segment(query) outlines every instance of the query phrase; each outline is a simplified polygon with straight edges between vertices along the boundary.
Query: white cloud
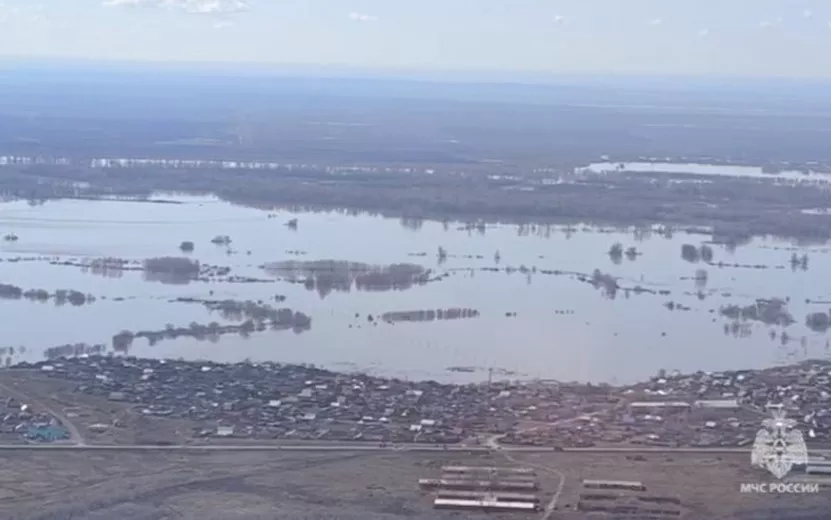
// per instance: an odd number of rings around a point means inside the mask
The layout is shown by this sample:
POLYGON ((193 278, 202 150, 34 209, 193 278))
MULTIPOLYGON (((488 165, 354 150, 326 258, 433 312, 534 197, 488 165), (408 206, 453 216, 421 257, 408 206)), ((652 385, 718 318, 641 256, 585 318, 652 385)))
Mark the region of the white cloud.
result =
POLYGON ((813 12, 809 9, 805 9, 803 12, 803 17, 806 19, 812 19, 813 17, 813 12))
POLYGON ((234 14, 247 11, 251 8, 245 0, 189 0, 182 5, 187 12, 201 14, 234 14))
POLYGON ((126 6, 130 7, 145 6, 156 4, 155 0, 106 0, 102 2, 102 6, 109 7, 117 7, 126 6))
POLYGON ((561 15, 558 15, 554 17, 554 23, 558 24, 562 24, 565 20, 565 17, 561 15))
POLYGON ((705 28, 699 31, 698 34, 699 37, 706 37, 708 36, 710 32, 709 29, 705 28))
POLYGON ((17 24, 27 22, 47 22, 48 19, 44 12, 44 6, 41 4, 32 4, 21 7, 11 6, 7 6, 0 0, 0 24, 7 23, 13 23, 17 24))
POLYGON ((249 10, 250 7, 247 0, 104 0, 102 4, 106 7, 143 7, 164 8, 181 11, 192 14, 221 15, 228 15, 241 13, 249 10))
POLYGON ((663 24, 663 20, 659 18, 655 18, 657 19, 650 20, 648 23, 653 26, 658 26, 663 24))
POLYGON ((780 17, 772 21, 764 21, 760 22, 760 28, 764 29, 768 29, 778 27, 782 25, 783 21, 784 20, 780 17))
POLYGON ((351 12, 348 16, 350 20, 362 22, 366 22, 377 21, 379 17, 370 14, 355 12, 351 12))

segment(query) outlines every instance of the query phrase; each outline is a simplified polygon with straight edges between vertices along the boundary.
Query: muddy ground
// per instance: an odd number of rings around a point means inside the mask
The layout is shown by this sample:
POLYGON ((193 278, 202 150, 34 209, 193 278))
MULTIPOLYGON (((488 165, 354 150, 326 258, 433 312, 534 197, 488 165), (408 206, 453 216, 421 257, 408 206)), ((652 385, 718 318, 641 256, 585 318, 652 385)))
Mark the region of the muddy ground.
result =
MULTIPOLYGON (((497 465, 512 464, 502 455, 421 454, 404 452, 374 453, 257 453, 228 451, 206 453, 136 452, 56 452, 0 451, 0 518, 13 520, 83 519, 160 520, 195 517, 202 520, 265 519, 345 519, 366 520, 472 518, 538 518, 543 515, 456 513, 433 510, 430 495, 419 490, 416 479, 438 475, 443 464, 497 465)), ((537 467, 540 478, 543 504, 549 502, 560 482, 555 469, 567 478, 553 518, 574 519, 587 517, 574 511, 583 478, 639 480, 647 486, 648 494, 680 497, 685 518, 706 519, 735 518, 823 518, 820 508, 829 503, 830 493, 824 489, 819 495, 774 497, 739 493, 740 482, 765 481, 770 477, 751 469, 746 456, 647 456, 558 453, 554 454, 513 456, 516 462, 537 467), (759 516, 753 512, 774 507, 781 511, 773 516, 759 516), (793 516, 814 506, 818 516, 793 516)))

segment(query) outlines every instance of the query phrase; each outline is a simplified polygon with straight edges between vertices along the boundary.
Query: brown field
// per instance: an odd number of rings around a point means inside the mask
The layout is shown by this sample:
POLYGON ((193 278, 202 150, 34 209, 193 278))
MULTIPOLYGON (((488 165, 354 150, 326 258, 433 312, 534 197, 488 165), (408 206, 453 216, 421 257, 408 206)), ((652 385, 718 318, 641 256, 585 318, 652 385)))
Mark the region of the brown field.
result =
MULTIPOLYGON (((769 496, 739 493, 740 482, 769 482, 770 476, 751 467, 748 455, 660 454, 525 453, 499 452, 490 454, 389 452, 235 452, 232 447, 225 451, 206 452, 184 451, 0 451, 0 519, 161 520, 179 518, 218 519, 344 519, 367 520, 468 518, 569 519, 594 518, 576 510, 584 479, 643 481, 649 495, 679 497, 684 519, 708 520, 728 519, 818 520, 827 518, 822 511, 831 498, 831 488, 816 495, 769 496), (417 488, 417 478, 438 477, 441 465, 521 465, 535 468, 540 479, 542 504, 550 502, 560 484, 560 474, 566 478, 553 515, 459 513, 432 510, 431 496, 417 488)), ((46 408, 72 422, 87 444, 118 444, 189 443, 195 423, 183 420, 143 417, 128 405, 75 392, 73 382, 49 378, 37 372, 0 372, 0 395, 13 391, 36 408, 46 408), (112 424, 115 417, 121 426, 96 435, 88 426, 97 423, 112 424)), ((232 444, 248 444, 245 440, 232 439, 232 444)))
MULTIPOLYGON (((377 453, 255 453, 230 451, 206 453, 56 452, 0 451, 0 519, 118 519, 131 520, 189 518, 226 520, 235 519, 348 519, 375 520, 390 519, 495 518, 494 514, 434 512, 429 495, 418 490, 417 478, 437 476, 442 464, 489 465, 509 464, 503 455, 422 454, 401 452, 377 453)), ((571 519, 588 518, 574 511, 583 478, 635 480, 645 483, 649 494, 680 497, 685 518, 705 519, 738 518, 790 518, 783 513, 772 516, 736 516, 739 510, 751 512, 766 508, 822 507, 830 498, 825 490, 818 495, 776 497, 742 494, 738 490, 740 482, 767 480, 764 474, 751 470, 745 456, 718 457, 650 455, 635 461, 632 456, 561 453, 553 454, 512 456, 517 462, 538 467, 544 503, 549 501, 560 481, 544 468, 555 468, 567 477, 557 508, 550 518, 571 519)), ((500 514, 499 518, 530 518, 524 514, 500 514)), ((824 518, 821 514, 797 518, 824 518)))

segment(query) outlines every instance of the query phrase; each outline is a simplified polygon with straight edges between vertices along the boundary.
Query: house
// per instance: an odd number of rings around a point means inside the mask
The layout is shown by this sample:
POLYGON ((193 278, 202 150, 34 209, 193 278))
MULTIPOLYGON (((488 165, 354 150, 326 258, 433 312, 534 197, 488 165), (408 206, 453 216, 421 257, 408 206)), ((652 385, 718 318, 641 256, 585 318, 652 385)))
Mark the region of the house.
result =
POLYGON ((51 426, 30 426, 27 430, 26 437, 31 440, 46 442, 52 442, 67 439, 70 437, 69 432, 60 426, 49 425, 51 426))
POLYGON ((216 430, 216 435, 219 437, 229 437, 234 435, 234 426, 218 426, 216 430))

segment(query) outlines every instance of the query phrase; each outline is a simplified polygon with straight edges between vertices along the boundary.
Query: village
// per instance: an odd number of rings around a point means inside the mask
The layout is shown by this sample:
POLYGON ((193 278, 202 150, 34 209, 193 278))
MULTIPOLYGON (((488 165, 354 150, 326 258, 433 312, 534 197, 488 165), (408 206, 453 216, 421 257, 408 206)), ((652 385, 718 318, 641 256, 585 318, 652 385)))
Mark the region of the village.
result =
MULTIPOLYGON (((411 381, 333 372, 311 366, 270 363, 215 363, 85 355, 35 363, 22 363, 4 370, 10 373, 36 373, 39 377, 70 383, 75 393, 118 406, 137 416, 188 421, 191 438, 209 442, 223 438, 259 440, 356 441, 379 443, 410 443, 482 445, 495 443, 558 448, 604 446, 739 447, 751 444, 773 406, 783 408, 810 444, 827 443, 831 437, 831 364, 819 361, 758 371, 657 375, 647 382, 623 387, 543 381, 495 381, 464 385, 444 384, 432 381, 411 381)), ((6 436, 16 434, 30 442, 54 442, 64 436, 52 433, 60 422, 29 403, 5 394, 0 385, 0 395, 6 404, 0 427, 6 436)), ((113 418, 113 424, 95 424, 97 430, 118 426, 113 418)), ((25 394, 25 386, 16 390, 25 394)))

